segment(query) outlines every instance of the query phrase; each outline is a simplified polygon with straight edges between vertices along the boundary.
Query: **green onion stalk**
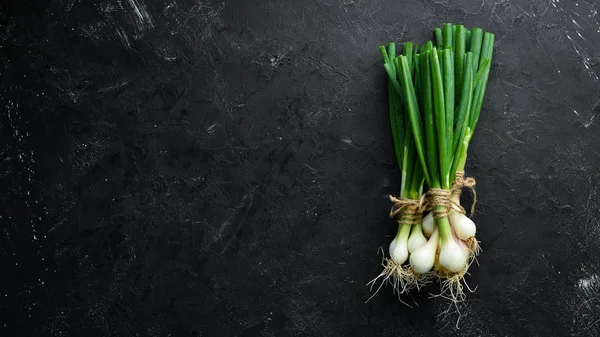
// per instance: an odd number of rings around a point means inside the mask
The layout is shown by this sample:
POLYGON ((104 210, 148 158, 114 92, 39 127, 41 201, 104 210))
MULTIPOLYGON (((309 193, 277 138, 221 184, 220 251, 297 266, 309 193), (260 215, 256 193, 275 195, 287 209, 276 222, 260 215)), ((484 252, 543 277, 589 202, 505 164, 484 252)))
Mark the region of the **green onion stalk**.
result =
MULTIPOLYGON (((457 302, 465 299, 461 282, 479 251, 479 242, 475 239, 476 227, 460 204, 461 188, 468 187, 473 189, 474 178, 463 179, 468 149, 480 114, 490 70, 494 41, 494 35, 479 28, 468 30, 463 26, 448 23, 434 30, 435 43, 429 40, 420 50, 405 42, 403 55, 395 56, 395 49, 381 49, 385 62, 384 67, 388 76, 388 86, 396 90, 396 95, 390 95, 390 112, 395 150, 403 176, 401 197, 426 199, 429 213, 416 228, 427 236, 428 240, 419 240, 421 245, 406 254, 398 255, 407 260, 413 274, 425 275, 433 271, 442 284, 442 296, 457 302), (411 159, 423 174, 416 179, 422 179, 428 188, 426 195, 422 197, 422 185, 414 184, 420 188, 418 194, 412 188, 415 177, 408 175, 411 159)), ((410 241, 413 232, 400 225, 396 245, 390 245, 390 256, 395 262, 391 247, 396 249, 398 242, 410 241)))
MULTIPOLYGON (((394 43, 390 43, 387 47, 379 46, 384 62, 384 68, 388 75, 388 97, 389 117, 396 160, 401 172, 399 197, 389 196, 393 204, 390 214, 397 224, 397 232, 388 249, 389 257, 384 257, 382 264, 383 270, 378 276, 369 283, 372 289, 378 280, 382 281, 376 292, 386 283, 391 284, 395 292, 399 295, 408 291, 413 288, 420 288, 432 280, 433 274, 429 268, 424 273, 420 273, 409 265, 409 255, 428 242, 422 230, 422 212, 423 190, 425 178, 423 170, 417 160, 417 150, 404 101, 403 93, 396 74, 399 74, 398 65, 399 56, 396 56, 396 47, 394 43)), ((419 87, 419 62, 412 57, 417 54, 418 46, 413 46, 411 42, 404 44, 403 55, 407 64, 407 74, 415 86, 419 87)))

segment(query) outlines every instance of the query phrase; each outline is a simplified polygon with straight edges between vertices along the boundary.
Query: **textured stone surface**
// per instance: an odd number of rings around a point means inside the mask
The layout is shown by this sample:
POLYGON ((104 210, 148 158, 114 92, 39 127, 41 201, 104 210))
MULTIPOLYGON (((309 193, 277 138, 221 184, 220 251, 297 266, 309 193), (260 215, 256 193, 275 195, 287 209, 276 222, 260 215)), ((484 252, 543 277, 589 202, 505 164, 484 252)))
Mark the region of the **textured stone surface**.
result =
POLYGON ((599 160, 600 66, 600 6, 592 1, 347 1, 84 0, 43 1, 0 4, 0 103, 3 109, 0 119, 0 229, 2 336, 597 336, 600 332, 599 160), (378 246, 387 246, 394 232, 385 195, 397 191, 399 183, 387 118, 385 78, 377 46, 388 41, 423 43, 443 21, 479 26, 496 34, 496 52, 481 119, 471 147, 467 171, 477 179, 479 203, 476 219, 484 251, 467 282, 476 289, 460 307, 462 318, 443 299, 428 300, 428 291, 414 296, 415 309, 402 306, 387 287, 365 305, 370 292, 364 285, 380 271, 378 246))

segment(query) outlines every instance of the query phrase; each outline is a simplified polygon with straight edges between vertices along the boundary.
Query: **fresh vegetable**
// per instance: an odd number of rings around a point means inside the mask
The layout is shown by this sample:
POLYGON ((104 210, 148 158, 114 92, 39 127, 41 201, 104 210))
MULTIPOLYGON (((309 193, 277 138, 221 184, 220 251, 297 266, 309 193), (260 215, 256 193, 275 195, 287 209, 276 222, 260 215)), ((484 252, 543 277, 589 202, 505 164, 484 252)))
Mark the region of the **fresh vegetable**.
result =
MULTIPOLYGON (((417 151, 403 97, 400 91, 401 87, 397 78, 398 68, 395 43, 390 43, 387 48, 381 45, 380 50, 384 60, 384 68, 389 75, 388 82, 389 115, 396 159, 401 171, 401 182, 399 197, 389 197, 395 203, 389 215, 396 221, 398 227, 396 236, 389 245, 389 258, 384 257, 382 264, 384 269, 375 279, 370 282, 371 288, 381 279, 378 290, 387 282, 392 285, 396 293, 401 294, 415 287, 419 288, 431 279, 432 273, 416 273, 407 263, 409 254, 420 249, 428 242, 422 231, 422 212, 424 172, 416 159, 417 151)), ((418 74, 418 60, 412 57, 417 54, 418 46, 413 47, 412 43, 405 43, 402 56, 407 59, 407 67, 410 67, 407 74, 412 81, 416 81, 418 74)))
MULTIPOLYGON (((378 280, 382 281, 378 291, 384 283, 390 283, 399 295, 412 289, 428 284, 434 276, 441 282, 442 296, 456 302, 464 299, 463 280, 472 262, 480 251, 479 243, 476 238, 476 226, 460 203, 462 188, 469 188, 474 192, 475 179, 464 177, 468 148, 479 118, 490 71, 494 41, 494 35, 479 28, 467 29, 463 26, 446 23, 440 28, 434 28, 435 43, 430 40, 419 49, 410 42, 404 43, 402 54, 397 56, 395 43, 380 47, 388 80, 389 113, 395 154, 401 171, 400 197, 389 197, 394 202, 390 215, 398 225, 397 235, 389 246, 389 258, 384 257, 382 273, 370 283, 372 287, 378 280)), ((473 207, 476 199, 474 194, 473 207)))

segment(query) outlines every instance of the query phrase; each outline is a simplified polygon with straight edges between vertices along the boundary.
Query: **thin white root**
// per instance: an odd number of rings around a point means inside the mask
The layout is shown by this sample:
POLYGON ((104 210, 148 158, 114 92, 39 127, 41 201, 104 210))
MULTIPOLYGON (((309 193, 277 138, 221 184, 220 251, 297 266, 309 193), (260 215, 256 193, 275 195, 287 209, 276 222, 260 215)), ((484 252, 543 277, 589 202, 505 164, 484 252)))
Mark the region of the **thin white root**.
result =
POLYGON ((440 284, 440 294, 431 294, 430 298, 440 297, 450 301, 449 308, 442 313, 449 313, 451 307, 455 307, 458 315, 456 326, 458 330, 458 324, 461 318, 461 314, 459 309, 458 304, 466 300, 465 289, 471 292, 475 292, 477 288, 471 289, 465 279, 465 275, 470 275, 468 271, 472 263, 477 261, 477 257, 481 251, 480 243, 473 237, 466 241, 467 247, 469 251, 465 268, 461 271, 456 273, 452 273, 442 270, 436 270, 436 275, 440 284))
POLYGON ((466 242, 468 248, 470 252, 470 256, 474 257, 478 256, 481 252, 482 250, 480 244, 480 242, 474 237, 470 237, 466 242))
POLYGON ((463 301, 467 298, 463 290, 464 287, 461 281, 463 281, 465 273, 462 272, 458 273, 449 274, 441 276, 438 273, 440 284, 440 294, 431 295, 432 298, 440 297, 448 300, 455 304, 463 301))
POLYGON ((417 275, 413 273, 412 269, 407 266, 398 266, 395 271, 394 280, 395 284, 393 284, 394 292, 398 294, 399 297, 401 294, 408 293, 412 289, 416 287, 417 275))
POLYGON ((431 284, 435 277, 435 273, 432 271, 422 274, 415 273, 413 269, 409 266, 405 268, 405 272, 404 276, 407 283, 410 283, 410 287, 406 291, 415 288, 419 291, 424 287, 431 284))
POLYGON ((416 274, 409 265, 403 266, 398 264, 389 258, 386 258, 382 248, 380 250, 384 256, 383 256, 381 264, 383 268, 382 272, 376 277, 366 284, 369 286, 372 293, 374 287, 377 287, 374 293, 368 298, 366 302, 372 299, 380 290, 385 284, 392 285, 393 293, 397 295, 400 301, 411 308, 412 306, 402 300, 400 296, 415 288, 419 290, 425 286, 431 284, 435 276, 435 272, 430 272, 423 274, 416 274))
POLYGON ((381 252, 383 256, 381 264, 384 268, 382 272, 376 277, 366 284, 370 287, 370 291, 372 292, 374 287, 380 279, 381 281, 375 292, 368 298, 366 302, 372 299, 379 291, 383 286, 385 284, 390 282, 390 278, 394 273, 395 268, 394 263, 391 259, 386 258, 382 247, 379 247, 378 252, 381 252))
POLYGON ((430 295, 431 298, 440 297, 450 301, 450 305, 455 307, 458 314, 457 326, 461 316, 458 304, 465 301, 466 297, 464 289, 468 290, 470 292, 475 292, 477 288, 471 289, 465 279, 465 275, 470 275, 468 272, 469 268, 474 261, 476 261, 476 255, 478 255, 480 251, 479 243, 474 238, 468 241, 468 245, 470 252, 466 266, 462 271, 455 273, 451 273, 440 270, 437 271, 437 276, 440 283, 440 293, 430 295))
POLYGON ((432 295, 432 297, 440 297, 445 298, 454 303, 463 302, 466 298, 463 289, 464 288, 473 293, 477 288, 471 289, 466 282, 464 278, 466 275, 470 275, 468 272, 469 268, 475 259, 475 254, 472 254, 469 258, 467 264, 463 270, 459 272, 453 273, 446 272, 441 270, 437 272, 437 276, 440 282, 441 289, 440 290, 440 294, 432 295))
POLYGON ((440 283, 440 294, 430 295, 430 298, 440 297, 450 301, 449 307, 443 312, 447 314, 450 312, 450 308, 454 306, 456 310, 458 316, 456 324, 456 328, 458 329, 458 324, 461 318, 460 308, 459 310, 458 304, 462 302, 467 298, 463 290, 463 283, 462 285, 461 280, 469 290, 468 286, 464 280, 465 270, 463 272, 445 275, 441 276, 438 274, 439 279, 440 283))
POLYGON ((462 317, 461 313, 458 306, 458 303, 450 303, 448 307, 443 311, 438 314, 438 317, 446 315, 447 316, 451 314, 452 314, 451 308, 452 310, 453 306, 456 310, 457 315, 457 319, 455 325, 455 327, 457 330, 461 328, 459 328, 459 323, 462 317))

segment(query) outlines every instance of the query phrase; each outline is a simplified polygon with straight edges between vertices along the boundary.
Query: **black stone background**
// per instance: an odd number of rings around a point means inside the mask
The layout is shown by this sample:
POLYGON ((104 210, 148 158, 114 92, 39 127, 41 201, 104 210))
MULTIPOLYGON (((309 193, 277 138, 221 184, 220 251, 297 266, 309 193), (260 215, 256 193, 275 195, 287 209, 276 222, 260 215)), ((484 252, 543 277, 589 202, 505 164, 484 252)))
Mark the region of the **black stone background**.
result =
POLYGON ((341 0, 222 0, 55 0, 3 2, 0 6, 0 108, 1 169, 0 254, 2 258, 0 336, 596 336, 600 334, 599 146, 600 80, 600 3, 592 1, 542 0, 425 1, 341 0), (414 296, 415 308, 402 306, 387 287, 365 305, 370 292, 364 285, 380 271, 378 247, 388 245, 394 232, 385 195, 397 191, 399 184, 387 118, 385 78, 377 46, 390 40, 424 42, 443 21, 479 26, 496 34, 496 53, 481 119, 471 147, 467 172, 476 178, 479 203, 476 218, 484 251, 467 282, 476 289, 460 307, 462 318, 442 299, 428 300, 428 291, 414 296))

